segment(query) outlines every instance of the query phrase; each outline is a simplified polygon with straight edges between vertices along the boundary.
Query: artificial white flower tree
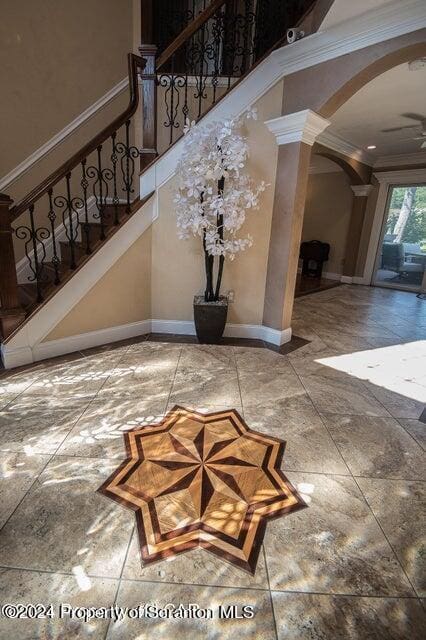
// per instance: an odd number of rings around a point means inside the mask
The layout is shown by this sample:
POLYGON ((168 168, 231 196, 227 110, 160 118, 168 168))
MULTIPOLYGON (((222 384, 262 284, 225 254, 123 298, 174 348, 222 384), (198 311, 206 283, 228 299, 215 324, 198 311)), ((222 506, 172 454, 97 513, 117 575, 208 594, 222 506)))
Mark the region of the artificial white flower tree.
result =
POLYGON ((206 280, 205 301, 219 301, 222 276, 225 257, 233 260, 236 255, 252 245, 253 241, 249 234, 241 238, 238 233, 244 223, 247 211, 259 209, 259 194, 267 188, 264 182, 254 185, 253 180, 244 171, 247 162, 249 150, 247 140, 241 133, 244 118, 256 118, 256 112, 250 109, 240 118, 195 127, 195 122, 187 123, 184 129, 185 137, 184 148, 177 169, 179 185, 175 200, 179 238, 185 239, 192 235, 202 237, 205 260, 206 280), (215 256, 219 260, 216 282, 214 286, 215 256))

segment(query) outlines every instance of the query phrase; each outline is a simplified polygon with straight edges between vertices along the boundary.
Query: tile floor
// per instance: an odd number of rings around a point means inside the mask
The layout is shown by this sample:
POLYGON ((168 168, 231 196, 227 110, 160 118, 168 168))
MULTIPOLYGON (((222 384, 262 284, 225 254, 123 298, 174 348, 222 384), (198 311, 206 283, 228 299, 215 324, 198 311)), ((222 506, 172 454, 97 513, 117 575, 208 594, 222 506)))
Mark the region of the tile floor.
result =
POLYGON ((0 603, 68 603, 74 607, 134 607, 146 602, 194 604, 215 609, 215 619, 97 619, 87 622, 74 618, 12 621, 0 617, 0 639, 71 638, 95 639, 198 638, 216 639, 242 637, 271 640, 418 640, 425 637, 424 461, 425 429, 422 414, 426 401, 426 303, 408 293, 346 285, 296 300, 292 331, 310 342, 285 355, 261 348, 165 343, 142 339, 61 358, 0 375, 0 603), (142 569, 132 513, 95 492, 124 456, 122 432, 159 419, 175 402, 199 410, 237 408, 251 427, 287 440, 283 469, 310 507, 269 523, 254 578, 201 549, 142 569), (254 618, 218 619, 218 605, 254 606, 254 618))

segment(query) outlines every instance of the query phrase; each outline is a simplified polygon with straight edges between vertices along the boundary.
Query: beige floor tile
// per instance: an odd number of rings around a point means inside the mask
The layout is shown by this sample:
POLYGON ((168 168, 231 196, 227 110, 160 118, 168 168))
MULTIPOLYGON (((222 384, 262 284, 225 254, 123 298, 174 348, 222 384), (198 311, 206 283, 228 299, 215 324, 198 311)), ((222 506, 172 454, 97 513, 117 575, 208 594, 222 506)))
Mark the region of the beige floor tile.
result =
POLYGON ((0 447, 0 527, 3 526, 49 460, 50 455, 28 455, 23 453, 3 452, 0 447))
POLYGON ((324 414, 324 419, 334 440, 353 475, 360 476, 416 480, 421 479, 426 479, 426 462, 422 449, 394 418, 387 418, 364 416, 343 416, 324 414))
POLYGON ((333 476, 288 472, 288 478, 308 504, 307 508, 269 523, 265 534, 264 545, 271 589, 276 590, 341 594, 396 596, 414 595, 412 589, 398 561, 353 479, 346 476, 333 476))
POLYGON ((165 399, 160 403, 154 406, 148 402, 143 402, 119 397, 110 399, 105 396, 105 400, 95 400, 77 422, 64 441, 57 452, 57 455, 108 458, 125 458, 125 448, 123 435, 126 431, 158 422, 164 417, 165 405, 165 399))
POLYGON ((393 417, 405 419, 418 419, 426 406, 426 390, 424 393, 424 399, 422 400, 416 399, 407 395, 370 383, 369 382, 368 387, 371 392, 393 417))
MULTIPOLYGON (((32 402, 32 396, 28 396, 26 400, 22 397, 13 403, 5 410, 0 413, 0 451, 21 451, 29 454, 53 454, 66 437, 86 408, 86 403, 81 404, 77 401, 59 409, 57 404, 52 410, 50 398, 47 403, 43 402, 32 402)), ((91 401, 87 399, 87 404, 91 401)))
POLYGON ((236 365, 234 353, 232 347, 216 345, 201 345, 183 345, 179 365, 179 369, 206 369, 212 372, 227 370, 234 371, 236 365))
POLYGON ((127 365, 124 364, 117 367, 105 383, 98 395, 98 399, 113 397, 133 398, 139 401, 148 401, 153 404, 157 404, 167 399, 175 373, 176 366, 174 365, 165 367, 148 365, 127 365))
POLYGON ((169 400, 170 403, 186 406, 189 404, 198 405, 207 405, 226 406, 233 409, 234 404, 241 404, 237 373, 233 371, 211 371, 204 369, 198 371, 191 369, 183 368, 179 368, 176 374, 169 400))
POLYGON ((416 599, 376 598, 333 596, 312 594, 279 593, 273 592, 273 605, 277 628, 278 640, 421 640, 426 634, 424 609, 416 599))
POLYGON ((256 372, 262 369, 267 369, 279 372, 291 372, 291 370, 287 357, 267 348, 239 347, 234 347, 235 358, 239 372, 247 372, 251 371, 256 372))
POLYGON ((259 640, 275 640, 275 631, 269 592, 255 589, 234 589, 223 587, 176 585, 153 583, 122 581, 120 587, 117 599, 118 606, 136 607, 144 603, 153 603, 160 607, 167 605, 184 605, 193 604, 203 609, 212 611, 213 619, 192 619, 178 618, 172 619, 144 618, 137 620, 125 619, 121 622, 111 624, 106 640, 126 640, 147 638, 185 640, 203 640, 207 639, 233 640, 237 637, 252 638, 259 640), (244 619, 219 619, 219 606, 226 608, 232 606, 237 607, 240 615, 243 607, 253 607, 254 617, 244 619))
POLYGON ((119 577, 134 524, 134 514, 100 495, 96 490, 118 465, 115 461, 91 460, 89 465, 86 458, 53 458, 2 530, 0 538, 0 566, 41 570, 71 572, 75 566, 81 567, 88 575, 111 577, 119 577))
POLYGON ((305 391, 299 379, 291 368, 284 372, 265 369, 258 371, 239 371, 239 381, 241 392, 242 403, 245 408, 249 406, 268 406, 273 403, 285 400, 297 402, 298 398, 305 397, 305 391))
POLYGON ((348 469, 316 410, 308 405, 299 409, 283 409, 278 401, 269 407, 247 407, 244 413, 247 424, 251 428, 285 440, 286 444, 282 468, 286 470, 326 473, 349 474, 348 469))
POLYGON ((219 586, 226 587, 255 588, 268 589, 268 582, 263 551, 260 552, 255 575, 254 576, 202 549, 195 549, 187 553, 179 555, 163 561, 143 566, 141 560, 137 533, 134 532, 123 573, 123 578, 156 582, 164 582, 219 586))
POLYGON ((426 448, 426 423, 419 420, 413 419, 398 419, 399 422, 403 427, 417 442, 422 448, 424 451, 426 448))
POLYGON ((355 378, 351 378, 344 374, 339 377, 328 377, 318 374, 300 377, 302 382, 318 411, 325 413, 382 416, 390 415, 386 410, 367 389, 363 383, 355 378))
POLYGON ((368 502, 411 581, 420 596, 426 597, 426 558, 425 553, 426 543, 424 513, 425 495, 426 484, 418 482, 358 478, 358 483, 368 502))
POLYGON ((0 616, 0 637, 9 640, 63 640, 77 639, 82 640, 103 640, 108 626, 108 620, 96 619, 86 622, 80 620, 75 616, 72 620, 69 614, 60 619, 60 605, 69 604, 72 608, 83 607, 109 607, 113 605, 118 584, 116 580, 94 578, 90 578, 76 568, 75 575, 65 575, 6 569, 0 569, 0 599, 2 603, 12 603, 52 605, 52 613, 54 617, 47 617, 43 619, 7 619, 0 616))

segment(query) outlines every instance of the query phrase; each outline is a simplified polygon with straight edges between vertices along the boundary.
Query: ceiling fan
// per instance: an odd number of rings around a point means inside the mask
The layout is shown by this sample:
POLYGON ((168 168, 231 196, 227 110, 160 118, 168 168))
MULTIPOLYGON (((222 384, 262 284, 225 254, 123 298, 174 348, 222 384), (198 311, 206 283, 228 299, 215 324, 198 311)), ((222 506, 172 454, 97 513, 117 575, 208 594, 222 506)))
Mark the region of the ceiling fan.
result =
POLYGON ((402 126, 400 127, 395 127, 381 130, 386 133, 401 131, 411 129, 417 129, 420 125, 420 135, 411 136, 407 138, 403 138, 402 140, 416 140, 423 141, 419 148, 426 148, 426 116, 414 113, 405 113, 400 115, 402 116, 416 121, 416 124, 402 126))

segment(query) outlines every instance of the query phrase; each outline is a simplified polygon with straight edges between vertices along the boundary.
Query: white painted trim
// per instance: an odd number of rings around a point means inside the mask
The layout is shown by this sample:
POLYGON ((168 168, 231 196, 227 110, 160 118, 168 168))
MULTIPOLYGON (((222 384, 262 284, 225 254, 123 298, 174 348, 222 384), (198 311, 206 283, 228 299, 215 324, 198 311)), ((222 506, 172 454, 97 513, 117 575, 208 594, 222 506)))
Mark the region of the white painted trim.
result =
POLYGON ((364 150, 354 145, 348 141, 330 131, 325 131, 318 136, 317 142, 322 145, 346 156, 368 165, 372 166, 374 161, 373 157, 364 150))
MULTIPOLYGON (((307 37, 275 51, 238 85, 247 89, 252 82, 247 82, 251 77, 257 89, 249 102, 243 101, 243 107, 238 113, 242 111, 265 93, 284 76, 300 70, 406 33, 418 30, 426 26, 426 6, 423 0, 395 1, 307 37)), ((126 89, 129 79, 124 78, 53 137, 35 151, 9 173, 0 179, 0 192, 12 184, 22 175, 98 111, 126 89)), ((218 104, 223 105, 225 99, 218 104)))
POLYGON ((97 252, 91 256, 90 260, 79 269, 78 276, 71 279, 61 288, 56 293, 45 305, 38 309, 33 314, 17 333, 7 339, 3 347, 3 355, 18 348, 29 348, 33 351, 53 329, 128 249, 152 223, 158 216, 157 198, 156 194, 141 207, 97 252))
POLYGON ((275 137, 278 145, 282 145, 297 142, 302 142, 312 146, 319 135, 324 129, 330 125, 330 122, 310 109, 304 110, 269 120, 264 123, 269 130, 275 137))
POLYGON ((403 34, 419 30, 426 26, 426 5, 424 0, 396 0, 383 6, 368 11, 302 39, 289 46, 278 50, 273 53, 286 74, 336 58, 379 42, 385 41, 403 34), (291 49, 291 56, 285 53, 286 49, 291 49))
POLYGON ((370 237, 365 266, 361 284, 369 285, 372 281, 374 269, 383 223, 383 219, 390 185, 394 185, 426 182, 426 169, 408 169, 410 170, 379 172, 375 173, 374 176, 380 183, 376 206, 370 237))
POLYGON ((350 185, 351 190, 352 190, 355 197, 368 197, 374 187, 370 184, 365 184, 361 185, 350 185))
MULTIPOLYGON (((1 345, 1 353, 5 369, 11 369, 34 362, 103 345, 153 332, 158 333, 185 335, 195 335, 194 321, 184 321, 147 319, 136 322, 88 332, 47 342, 40 342, 34 345, 14 346, 7 344, 1 345)), ((278 346, 290 341, 292 333, 290 328, 283 331, 279 331, 262 325, 235 324, 228 323, 223 334, 228 337, 260 339, 278 346)))
POLYGON ((102 345, 116 342, 122 340, 139 336, 151 332, 151 320, 143 320, 124 325, 116 326, 89 332, 38 344, 33 349, 33 355, 34 361, 37 361, 102 345))
POLYGON ((344 276, 343 274, 340 279, 341 282, 347 284, 353 284, 353 277, 349 276, 344 276))
POLYGON ((401 154, 386 156, 382 156, 376 159, 373 166, 374 168, 379 167, 388 167, 405 165, 409 165, 426 164, 426 151, 418 151, 420 152, 405 154, 401 154))
POLYGON ((388 185, 401 183, 404 184, 408 184, 411 182, 424 182, 426 177, 426 169, 424 168, 417 169, 409 169, 393 171, 381 172, 377 172, 373 174, 374 176, 380 184, 384 183, 388 185))
POLYGON ((79 115, 65 127, 32 153, 27 158, 11 171, 0 179, 0 192, 15 182, 45 156, 52 151, 75 131, 120 94, 128 87, 128 78, 126 77, 118 83, 79 115))
MULTIPOLYGON (((217 121, 238 116, 268 92, 273 86, 287 75, 394 37, 426 27, 426 5, 424 0, 407 0, 403 3, 396 1, 309 36, 275 51, 262 62, 237 85, 237 89, 230 92, 212 109, 203 117, 202 125, 217 121)), ((181 154, 183 142, 182 137, 141 176, 140 192, 142 197, 162 186, 174 174, 178 160, 181 154)))

